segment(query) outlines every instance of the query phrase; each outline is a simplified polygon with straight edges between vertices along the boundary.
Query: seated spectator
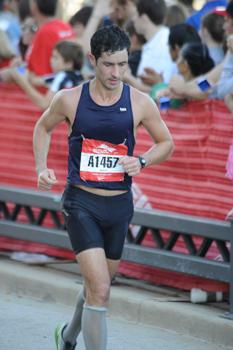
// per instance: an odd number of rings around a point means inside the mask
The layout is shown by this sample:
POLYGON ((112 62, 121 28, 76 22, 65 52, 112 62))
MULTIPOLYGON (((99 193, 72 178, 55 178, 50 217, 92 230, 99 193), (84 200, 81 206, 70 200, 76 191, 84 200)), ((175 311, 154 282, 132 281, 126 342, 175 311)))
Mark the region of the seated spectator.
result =
POLYGON ((144 36, 137 33, 135 29, 135 27, 133 21, 130 21, 126 23, 125 30, 129 36, 131 44, 130 48, 129 61, 128 61, 131 72, 134 76, 136 76, 138 68, 141 58, 142 47, 145 42, 145 40, 144 36))
POLYGON ((182 79, 176 79, 169 83, 174 92, 187 98, 196 99, 201 99, 206 97, 207 92, 210 97, 215 98, 223 98, 233 91, 232 88, 232 83, 231 79, 232 75, 232 51, 230 47, 231 45, 231 37, 233 33, 233 0, 231 0, 228 5, 226 9, 226 13, 224 27, 225 34, 228 38, 228 50, 225 56, 223 61, 221 62, 209 72, 204 76, 209 83, 210 87, 208 91, 201 91, 197 83, 197 79, 190 82, 186 82, 182 79))
POLYGON ((179 55, 180 50, 183 46, 184 44, 189 43, 201 43, 201 39, 198 33, 193 27, 188 24, 184 23, 182 23, 171 27, 168 39, 168 42, 170 54, 173 61, 176 61, 179 55))
POLYGON ((222 71, 223 65, 223 61, 212 69, 204 76, 200 76, 193 80, 189 81, 185 81, 182 77, 178 76, 173 77, 169 83, 169 87, 172 91, 174 95, 175 94, 181 97, 188 99, 194 99, 198 100, 203 99, 207 97, 210 97, 215 98, 215 93, 214 95, 213 90, 214 86, 219 79, 222 71), (206 81, 208 86, 208 88, 203 91, 199 86, 199 80, 203 80, 202 79, 206 81))
POLYGON ((88 22, 91 16, 93 10, 93 6, 84 6, 79 10, 70 18, 69 22, 72 27, 75 34, 77 38, 78 38, 82 37, 83 33, 88 22))
POLYGON ((219 63, 223 60, 225 54, 223 49, 224 43, 225 34, 224 29, 224 16, 220 13, 222 12, 217 12, 213 13, 210 13, 204 16, 201 21, 201 28, 200 33, 202 40, 203 43, 206 44, 209 50, 210 55, 213 59, 215 63, 215 65, 219 63))
POLYGON ((81 47, 77 44, 73 42, 69 41, 59 41, 53 50, 51 58, 51 66, 54 74, 53 77, 41 77, 41 85, 45 84, 52 81, 51 86, 50 84, 49 89, 45 95, 38 92, 28 80, 25 74, 21 74, 17 69, 11 71, 11 77, 27 94, 36 105, 43 110, 47 108, 49 105, 56 92, 62 89, 71 88, 80 84, 84 80, 80 72, 83 62, 84 55, 81 47))
POLYGON ((150 71, 154 71, 158 81, 163 81, 168 82, 176 70, 175 65, 172 61, 169 53, 168 42, 169 28, 163 25, 164 20, 166 13, 166 4, 164 0, 140 0, 136 2, 137 10, 137 16, 135 16, 134 23, 137 33, 142 35, 145 37, 146 41, 142 48, 141 60, 138 67, 137 76, 137 80, 129 70, 124 76, 124 81, 144 92, 150 93, 149 92, 152 86, 143 81, 145 75, 150 74, 150 71))
MULTIPOLYGON (((194 42, 201 43, 201 39, 199 35, 195 29, 191 26, 185 23, 181 23, 171 27, 168 39, 169 52, 173 62, 176 62, 181 48, 186 43, 194 42)), ((159 84, 157 89, 160 89, 160 87, 164 87, 163 80, 161 76, 157 74, 154 70, 146 68, 144 74, 141 78, 144 84, 146 84, 151 87, 155 85, 155 84, 159 84)))
POLYGON ((139 65, 137 75, 140 77, 144 75, 145 68, 151 68, 157 72, 155 73, 162 75, 165 82, 168 83, 175 70, 175 66, 171 59, 169 52, 168 43, 169 29, 165 26, 163 24, 166 14, 166 4, 164 0, 139 0, 136 4, 138 13, 138 17, 136 18, 134 22, 137 33, 144 35, 147 41, 144 45, 142 50, 142 54, 141 61, 139 65))
MULTIPOLYGON (((207 46, 201 43, 186 43, 182 48, 179 53, 177 61, 177 65, 179 73, 185 81, 191 81, 197 77, 210 71, 214 66, 214 62, 210 56, 208 50, 207 46)), ((165 96, 178 99, 183 97, 173 91, 169 84, 168 89, 160 90, 154 98, 165 96)), ((174 76, 173 79, 177 79, 174 76)))
POLYGON ((210 71, 214 67, 214 63, 213 59, 209 56, 209 51, 206 45, 201 43, 186 43, 181 49, 177 61, 177 65, 179 72, 184 78, 184 80, 188 81, 196 77, 206 73, 210 71))
POLYGON ((0 31, 0 69, 3 68, 8 67, 11 63, 11 61, 15 55, 15 52, 5 31, 1 30, 0 31))
POLYGON ((190 24, 191 25, 198 31, 200 30, 201 20, 201 19, 204 15, 208 13, 213 12, 213 10, 217 8, 222 7, 226 8, 227 4, 227 0, 206 0, 204 4, 200 10, 195 12, 190 16, 186 19, 186 23, 190 24))

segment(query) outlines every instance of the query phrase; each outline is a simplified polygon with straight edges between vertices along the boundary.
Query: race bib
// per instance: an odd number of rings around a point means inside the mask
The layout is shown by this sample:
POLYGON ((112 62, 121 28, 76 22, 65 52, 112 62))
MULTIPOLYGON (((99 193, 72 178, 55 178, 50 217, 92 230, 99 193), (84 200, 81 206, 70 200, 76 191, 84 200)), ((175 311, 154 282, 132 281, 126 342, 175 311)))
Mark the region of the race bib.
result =
POLYGON ((124 170, 122 165, 119 165, 119 161, 122 157, 127 155, 128 147, 124 144, 120 144, 118 145, 103 141, 99 141, 91 139, 84 139, 82 145, 81 157, 80 166, 80 176, 82 180, 87 181, 107 182, 120 181, 124 181, 124 170))

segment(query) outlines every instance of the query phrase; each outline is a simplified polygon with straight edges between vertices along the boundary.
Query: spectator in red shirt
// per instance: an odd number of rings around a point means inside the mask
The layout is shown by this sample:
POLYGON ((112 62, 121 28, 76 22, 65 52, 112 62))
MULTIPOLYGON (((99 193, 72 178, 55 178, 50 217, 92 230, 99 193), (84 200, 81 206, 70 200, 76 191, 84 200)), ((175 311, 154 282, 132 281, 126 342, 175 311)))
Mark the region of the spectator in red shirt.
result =
POLYGON ((58 41, 66 39, 70 39, 74 37, 73 31, 70 25, 54 17, 56 12, 57 0, 43 1, 45 0, 31 0, 30 4, 31 8, 31 12, 36 21, 39 28, 34 38, 30 52, 30 53, 27 59, 28 61, 28 70, 32 73, 39 76, 49 74, 53 71, 50 64, 50 58, 54 47, 58 41))

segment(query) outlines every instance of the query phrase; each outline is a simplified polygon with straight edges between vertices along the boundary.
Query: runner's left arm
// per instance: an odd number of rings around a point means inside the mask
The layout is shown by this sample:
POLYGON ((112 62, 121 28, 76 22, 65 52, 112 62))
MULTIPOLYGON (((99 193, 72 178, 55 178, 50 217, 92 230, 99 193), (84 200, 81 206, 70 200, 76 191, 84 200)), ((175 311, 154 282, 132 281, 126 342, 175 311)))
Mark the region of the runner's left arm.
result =
MULTIPOLYGON (((152 138, 154 142, 153 146, 147 151, 143 154, 139 155, 145 159, 146 163, 146 167, 152 165, 158 164, 163 161, 167 159, 172 154, 174 146, 171 135, 166 125, 162 119, 159 111, 155 103, 148 95, 142 94, 138 92, 138 96, 136 98, 137 102, 137 106, 134 112, 135 116, 135 121, 136 127, 141 123, 145 128, 148 132, 152 138)), ((134 176, 139 174, 141 170, 141 165, 137 157, 130 157, 128 156, 123 158, 120 162, 124 167, 125 172, 127 172, 129 176, 134 176)))
POLYGON ((143 114, 141 122, 152 138, 155 144, 146 152, 142 155, 146 161, 146 166, 158 164, 165 160, 169 158, 173 151, 174 147, 172 137, 165 123, 162 119, 160 113, 156 104, 149 96, 146 96, 147 100, 143 109, 143 114))

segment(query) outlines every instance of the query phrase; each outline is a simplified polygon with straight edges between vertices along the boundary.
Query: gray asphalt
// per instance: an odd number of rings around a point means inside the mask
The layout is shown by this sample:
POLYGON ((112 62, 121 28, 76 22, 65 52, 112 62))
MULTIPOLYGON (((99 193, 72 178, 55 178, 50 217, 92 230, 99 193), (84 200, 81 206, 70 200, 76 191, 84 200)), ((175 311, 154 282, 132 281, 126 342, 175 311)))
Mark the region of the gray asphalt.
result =
MULTIPOLYGON (((0 293, 0 350, 10 350, 14 349, 21 350, 55 350, 54 338, 53 337, 54 328, 59 321, 65 320, 69 320, 72 313, 72 308, 64 305, 42 301, 30 298, 15 296, 17 295, 0 293)), ((203 341, 198 339, 155 327, 151 327, 136 323, 126 322, 125 320, 108 317, 108 329, 109 335, 108 346, 108 350, 171 350, 228 350, 233 349, 233 347, 224 347, 203 341)), ((85 350, 81 336, 78 342, 77 350, 85 350)))

